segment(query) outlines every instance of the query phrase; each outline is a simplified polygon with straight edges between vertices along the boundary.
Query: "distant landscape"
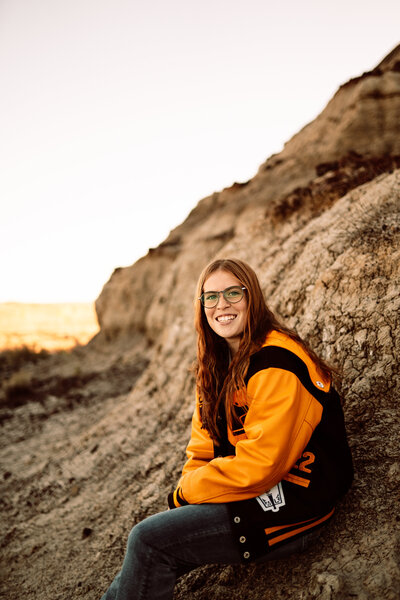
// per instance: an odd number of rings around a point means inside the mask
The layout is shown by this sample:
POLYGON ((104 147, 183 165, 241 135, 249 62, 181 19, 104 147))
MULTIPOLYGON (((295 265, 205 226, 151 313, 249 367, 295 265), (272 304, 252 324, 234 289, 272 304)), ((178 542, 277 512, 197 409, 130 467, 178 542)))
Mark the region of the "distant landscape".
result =
POLYGON ((70 349, 77 345, 84 345, 98 332, 99 328, 95 311, 94 303, 68 303, 46 304, 0 303, 0 351, 7 349, 13 349, 25 346, 37 351, 44 349, 50 351, 55 350, 70 349))

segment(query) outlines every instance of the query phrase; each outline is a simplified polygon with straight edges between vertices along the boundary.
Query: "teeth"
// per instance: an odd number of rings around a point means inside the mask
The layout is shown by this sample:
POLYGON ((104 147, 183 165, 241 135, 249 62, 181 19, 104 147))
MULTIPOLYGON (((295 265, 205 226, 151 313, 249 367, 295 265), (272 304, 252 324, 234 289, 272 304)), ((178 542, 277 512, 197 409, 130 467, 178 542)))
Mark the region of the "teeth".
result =
POLYGON ((217 316, 217 321, 220 322, 227 322, 232 320, 236 318, 236 316, 234 315, 222 315, 218 317, 217 316))

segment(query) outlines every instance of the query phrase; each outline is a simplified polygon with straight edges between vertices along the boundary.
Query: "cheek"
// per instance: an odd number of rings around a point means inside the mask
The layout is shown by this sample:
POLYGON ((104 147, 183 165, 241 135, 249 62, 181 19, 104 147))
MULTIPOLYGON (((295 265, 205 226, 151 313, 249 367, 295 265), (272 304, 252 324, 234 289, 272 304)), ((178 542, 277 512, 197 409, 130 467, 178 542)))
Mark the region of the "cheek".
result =
POLYGON ((247 305, 245 305, 240 313, 240 321, 242 328, 243 330, 244 328, 246 323, 247 317, 247 305))
POLYGON ((214 324, 212 316, 209 312, 206 312, 205 314, 207 322, 210 327, 210 328, 214 330, 214 324))

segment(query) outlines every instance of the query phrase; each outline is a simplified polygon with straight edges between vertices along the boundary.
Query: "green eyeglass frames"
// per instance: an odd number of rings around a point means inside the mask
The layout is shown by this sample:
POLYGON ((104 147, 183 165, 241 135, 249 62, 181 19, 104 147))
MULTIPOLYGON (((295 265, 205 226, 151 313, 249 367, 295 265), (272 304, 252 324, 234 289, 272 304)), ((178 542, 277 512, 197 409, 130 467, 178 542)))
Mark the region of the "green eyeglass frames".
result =
POLYGON ((237 286, 231 286, 222 291, 209 291, 204 293, 198 298, 202 303, 205 308, 211 308, 215 307, 218 303, 219 299, 219 295, 222 294, 225 300, 231 303, 237 303, 243 298, 244 294, 245 287, 237 286))

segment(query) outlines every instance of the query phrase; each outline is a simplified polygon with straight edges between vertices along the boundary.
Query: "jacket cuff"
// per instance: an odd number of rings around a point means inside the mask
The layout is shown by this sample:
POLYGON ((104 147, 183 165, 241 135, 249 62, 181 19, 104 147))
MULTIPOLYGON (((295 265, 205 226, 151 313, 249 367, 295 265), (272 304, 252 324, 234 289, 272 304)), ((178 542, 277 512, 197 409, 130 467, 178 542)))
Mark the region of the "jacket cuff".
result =
POLYGON ((168 505, 170 509, 171 509, 189 504, 184 498, 181 491, 181 488, 177 488, 176 490, 168 495, 168 505))

